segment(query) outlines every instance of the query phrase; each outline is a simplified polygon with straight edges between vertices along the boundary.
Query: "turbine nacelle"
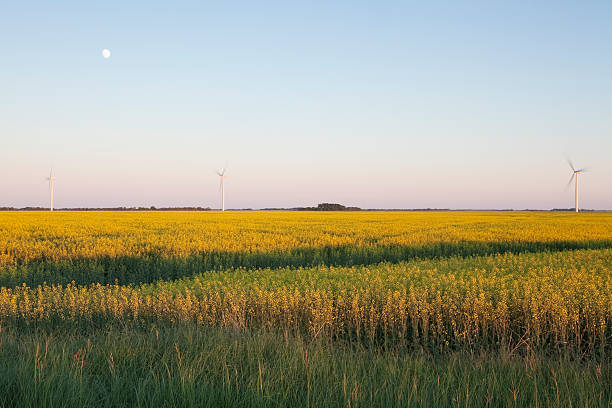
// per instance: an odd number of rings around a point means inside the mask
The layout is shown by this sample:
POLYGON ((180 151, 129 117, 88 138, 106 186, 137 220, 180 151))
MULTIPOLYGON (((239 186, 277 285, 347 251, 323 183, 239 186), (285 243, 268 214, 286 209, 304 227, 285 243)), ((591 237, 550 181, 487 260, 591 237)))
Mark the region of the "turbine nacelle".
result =
POLYGON ((51 169, 49 177, 46 178, 46 180, 51 181, 53 181, 57 179, 54 177, 53 176, 52 171, 51 169))

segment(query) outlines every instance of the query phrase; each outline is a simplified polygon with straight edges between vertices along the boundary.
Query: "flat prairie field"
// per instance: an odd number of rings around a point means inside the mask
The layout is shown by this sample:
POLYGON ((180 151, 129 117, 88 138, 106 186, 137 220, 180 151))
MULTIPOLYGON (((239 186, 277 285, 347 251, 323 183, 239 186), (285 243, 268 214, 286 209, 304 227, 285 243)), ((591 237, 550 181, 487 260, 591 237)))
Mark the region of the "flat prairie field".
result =
POLYGON ((73 407, 126 406, 355 406, 610 407, 612 394, 612 213, 514 212, 212 212, 0 212, 0 406, 73 407))

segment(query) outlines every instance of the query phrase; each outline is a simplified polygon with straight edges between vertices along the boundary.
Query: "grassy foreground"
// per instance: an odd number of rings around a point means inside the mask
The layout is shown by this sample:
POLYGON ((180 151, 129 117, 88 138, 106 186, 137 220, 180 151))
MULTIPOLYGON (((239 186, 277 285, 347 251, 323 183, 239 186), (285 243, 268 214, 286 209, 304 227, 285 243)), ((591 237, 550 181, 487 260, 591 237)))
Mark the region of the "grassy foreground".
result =
POLYGON ((175 326, 144 331, 116 331, 81 334, 59 332, 51 333, 17 333, 4 330, 0 335, 0 405, 27 407, 98 407, 109 406, 164 407, 224 407, 284 407, 288 406, 305 407, 388 407, 395 406, 418 407, 607 407, 612 398, 612 370, 609 364, 570 361, 537 357, 521 358, 500 354, 447 353, 436 355, 397 348, 382 350, 369 349, 360 345, 299 338, 268 331, 242 332, 207 330, 193 326, 175 326))

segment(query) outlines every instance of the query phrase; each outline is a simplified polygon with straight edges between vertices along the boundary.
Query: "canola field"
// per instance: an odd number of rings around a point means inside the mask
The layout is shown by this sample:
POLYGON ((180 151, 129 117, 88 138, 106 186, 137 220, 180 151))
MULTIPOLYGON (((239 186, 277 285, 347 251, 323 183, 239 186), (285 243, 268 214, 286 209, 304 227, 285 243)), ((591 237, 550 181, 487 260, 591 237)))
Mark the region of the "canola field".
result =
POLYGON ((183 325, 243 332, 250 330, 275 330, 309 339, 323 338, 369 346, 401 345, 438 352, 449 350, 502 350, 517 354, 540 353, 606 359, 612 345, 612 214, 461 212, 362 212, 354 213, 246 212, 92 212, 16 213, 0 213, 0 325, 4 328, 51 331, 64 328, 87 331, 117 327, 137 329, 183 325))

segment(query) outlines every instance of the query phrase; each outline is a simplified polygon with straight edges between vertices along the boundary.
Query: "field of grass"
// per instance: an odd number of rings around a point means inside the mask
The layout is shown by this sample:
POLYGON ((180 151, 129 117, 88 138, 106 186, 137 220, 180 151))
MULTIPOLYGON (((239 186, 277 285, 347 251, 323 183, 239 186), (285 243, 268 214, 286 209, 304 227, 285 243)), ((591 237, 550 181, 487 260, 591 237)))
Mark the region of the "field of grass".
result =
POLYGON ((296 213, 292 212, 101 212, 9 213, 0 214, 0 405, 46 406, 203 406, 588 406, 607 407, 612 399, 612 214, 423 212, 296 213))

